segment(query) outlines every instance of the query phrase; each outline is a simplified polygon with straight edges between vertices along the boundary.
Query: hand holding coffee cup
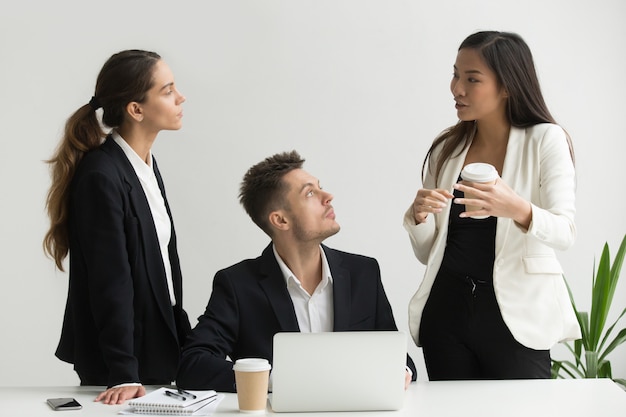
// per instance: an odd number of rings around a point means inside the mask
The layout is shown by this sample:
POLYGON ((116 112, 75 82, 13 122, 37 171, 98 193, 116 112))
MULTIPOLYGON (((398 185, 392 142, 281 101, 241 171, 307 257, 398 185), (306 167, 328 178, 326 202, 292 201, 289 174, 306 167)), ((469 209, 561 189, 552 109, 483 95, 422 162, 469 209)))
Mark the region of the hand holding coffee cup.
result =
MULTIPOLYGON (((464 167, 461 173, 461 177, 463 181, 486 184, 494 184, 499 176, 496 168, 492 165, 485 163, 471 163, 464 167)), ((471 212, 481 210, 483 207, 466 204, 466 212, 471 212)), ((473 199, 478 198, 470 192, 466 191, 464 195, 466 199, 473 199)), ((487 214, 482 216, 470 216, 475 219, 484 219, 489 217, 487 214)))

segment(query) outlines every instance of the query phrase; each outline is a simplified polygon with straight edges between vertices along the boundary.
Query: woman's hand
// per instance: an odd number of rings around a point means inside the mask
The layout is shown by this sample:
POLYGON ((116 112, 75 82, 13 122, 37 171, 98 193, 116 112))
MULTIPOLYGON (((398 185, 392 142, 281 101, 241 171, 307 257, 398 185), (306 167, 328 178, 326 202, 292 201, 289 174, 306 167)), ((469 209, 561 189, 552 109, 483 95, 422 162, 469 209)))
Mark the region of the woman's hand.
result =
POLYGON ((437 213, 441 212, 443 208, 447 206, 449 200, 454 197, 449 191, 442 189, 419 189, 413 203, 413 216, 416 223, 417 224, 423 223, 426 219, 429 213, 437 213))
POLYGON ((411 373, 407 370, 406 372, 405 370, 405 390, 407 390, 409 386, 412 381, 412 377, 411 373))
POLYGON ((483 216, 489 216, 511 218, 521 226, 527 230, 530 225, 532 218, 532 211, 530 203, 521 197, 500 178, 493 183, 486 184, 463 181, 454 185, 454 188, 465 193, 471 193, 475 198, 456 198, 453 203, 482 207, 481 209, 468 212, 461 213, 460 217, 483 216))
POLYGON ((121 404, 125 402, 126 400, 143 396, 146 394, 145 388, 141 385, 132 385, 128 386, 112 387, 101 393, 96 397, 95 401, 102 401, 102 403, 112 405, 121 404))

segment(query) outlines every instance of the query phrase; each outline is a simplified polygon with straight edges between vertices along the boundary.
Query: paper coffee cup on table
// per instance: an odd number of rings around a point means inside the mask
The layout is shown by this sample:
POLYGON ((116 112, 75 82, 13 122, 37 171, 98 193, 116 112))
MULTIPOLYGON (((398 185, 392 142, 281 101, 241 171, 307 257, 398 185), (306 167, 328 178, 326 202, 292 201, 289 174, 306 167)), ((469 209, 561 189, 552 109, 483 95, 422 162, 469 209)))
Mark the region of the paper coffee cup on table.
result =
MULTIPOLYGON (((464 167, 461 173, 461 177, 464 181, 487 184, 494 183, 498 177, 498 173, 494 166, 486 163, 471 163, 464 167)), ((466 205, 466 211, 469 212, 483 209, 480 206, 466 205)), ((470 192, 465 192, 465 198, 470 199, 477 198, 470 192)), ((483 216, 470 216, 475 219, 484 219, 490 216, 485 215, 483 216)))
POLYGON ((269 374, 271 367, 267 359, 253 358, 244 358, 236 361, 233 367, 235 373, 236 387, 239 409, 240 412, 247 413, 265 413, 267 401, 269 374))

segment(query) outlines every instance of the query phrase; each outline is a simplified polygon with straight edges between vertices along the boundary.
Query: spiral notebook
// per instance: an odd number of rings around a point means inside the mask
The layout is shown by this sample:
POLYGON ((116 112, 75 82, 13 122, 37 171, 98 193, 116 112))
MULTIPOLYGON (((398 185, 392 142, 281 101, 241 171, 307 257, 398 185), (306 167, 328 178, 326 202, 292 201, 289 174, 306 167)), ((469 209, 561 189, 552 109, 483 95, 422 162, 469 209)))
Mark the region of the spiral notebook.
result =
POLYGON ((209 415, 205 413, 201 413, 202 410, 219 399, 217 393, 213 390, 205 390, 201 391, 191 390, 184 391, 173 388, 162 387, 144 396, 129 401, 129 409, 124 410, 123 414, 140 414, 163 415, 209 415))

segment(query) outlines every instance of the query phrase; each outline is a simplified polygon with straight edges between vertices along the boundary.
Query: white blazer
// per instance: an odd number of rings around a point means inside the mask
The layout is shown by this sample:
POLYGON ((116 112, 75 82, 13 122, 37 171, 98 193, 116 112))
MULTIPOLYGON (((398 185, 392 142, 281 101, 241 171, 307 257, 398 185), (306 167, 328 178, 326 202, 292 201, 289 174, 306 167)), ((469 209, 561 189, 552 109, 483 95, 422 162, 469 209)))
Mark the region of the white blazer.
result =
MULTIPOLYGON (((528 231, 523 230, 510 218, 498 218, 495 242, 495 257, 493 269, 493 283, 496 297, 504 321, 516 340, 525 346, 538 350, 549 349, 560 341, 580 339, 581 334, 554 249, 565 250, 573 244, 576 234, 574 221, 575 209, 575 173, 564 131, 558 125, 541 124, 525 129, 511 127, 501 178, 519 195, 532 203, 532 220, 528 231)), ((424 278, 409 304, 409 328, 415 343, 420 347, 419 332, 422 312, 441 264, 446 244, 450 203, 441 213, 428 216, 427 221, 416 226, 411 206, 404 216, 404 227, 408 231, 415 255, 426 267, 424 278)), ((463 166, 467 152, 467 148, 444 163, 436 184, 430 169, 424 176, 424 189, 440 188, 452 191, 463 166)), ((440 151, 440 146, 431 153, 431 160, 435 161, 440 151)))

